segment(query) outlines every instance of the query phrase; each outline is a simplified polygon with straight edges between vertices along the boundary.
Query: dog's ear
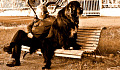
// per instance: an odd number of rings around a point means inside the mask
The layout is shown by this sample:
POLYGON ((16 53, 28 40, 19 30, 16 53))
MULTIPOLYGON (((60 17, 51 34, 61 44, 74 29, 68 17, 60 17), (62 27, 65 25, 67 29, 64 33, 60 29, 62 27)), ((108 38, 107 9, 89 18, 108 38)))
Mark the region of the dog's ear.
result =
POLYGON ((71 4, 68 4, 65 8, 65 16, 72 17, 71 15, 72 11, 71 4))

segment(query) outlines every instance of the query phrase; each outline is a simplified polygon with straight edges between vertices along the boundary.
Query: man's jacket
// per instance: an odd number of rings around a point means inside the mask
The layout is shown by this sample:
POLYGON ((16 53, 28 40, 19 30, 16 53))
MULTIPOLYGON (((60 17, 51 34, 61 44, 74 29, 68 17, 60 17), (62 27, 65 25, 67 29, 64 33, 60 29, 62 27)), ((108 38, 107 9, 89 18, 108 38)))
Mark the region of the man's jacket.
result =
POLYGON ((52 16, 48 15, 47 16, 45 19, 41 20, 33 21, 30 25, 29 24, 27 28, 29 32, 33 34, 34 37, 39 38, 45 38, 48 34, 51 26, 55 20, 56 18, 52 16))

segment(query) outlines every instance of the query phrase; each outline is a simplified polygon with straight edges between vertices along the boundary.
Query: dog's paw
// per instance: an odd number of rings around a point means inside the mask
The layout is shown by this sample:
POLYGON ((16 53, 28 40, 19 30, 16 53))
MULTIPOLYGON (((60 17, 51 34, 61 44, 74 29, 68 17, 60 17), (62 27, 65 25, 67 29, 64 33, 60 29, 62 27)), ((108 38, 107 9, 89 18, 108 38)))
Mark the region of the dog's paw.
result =
POLYGON ((46 67, 42 67, 42 70, 47 70, 52 68, 48 67, 44 66, 46 67))

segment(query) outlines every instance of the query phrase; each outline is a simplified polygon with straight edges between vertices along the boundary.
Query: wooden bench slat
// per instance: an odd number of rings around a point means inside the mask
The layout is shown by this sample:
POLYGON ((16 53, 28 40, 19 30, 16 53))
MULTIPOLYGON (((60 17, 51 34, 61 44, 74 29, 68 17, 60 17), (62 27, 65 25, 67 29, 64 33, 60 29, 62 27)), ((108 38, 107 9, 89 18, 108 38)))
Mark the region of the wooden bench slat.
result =
POLYGON ((98 35, 97 37, 82 37, 78 36, 77 39, 99 39, 98 35))
POLYGON ((85 44, 98 44, 99 42, 99 40, 85 40, 87 41, 83 40, 77 40, 76 43, 85 44))
POLYGON ((81 49, 89 49, 94 50, 98 47, 84 47, 81 49))
POLYGON ((94 49, 81 49, 81 50, 89 53, 94 51, 94 49))
POLYGON ((83 28, 79 27, 78 29, 85 29, 92 30, 90 29, 96 30, 100 30, 104 27, 81 27, 83 28))
POLYGON ((94 33, 96 32, 91 33, 85 32, 77 32, 77 35, 100 35, 100 33, 94 33))
POLYGON ((90 37, 99 36, 97 37, 101 36, 99 35, 88 34, 77 34, 78 38, 80 35, 80 37, 84 37, 88 36, 90 37))
POLYGON ((97 46, 81 46, 83 47, 79 47, 81 48, 92 47, 90 48, 99 47, 97 46))
POLYGON ((94 43, 99 41, 99 39, 93 39, 91 40, 87 39, 89 40, 82 39, 78 39, 75 41, 85 43, 94 43))
POLYGON ((96 40, 94 41, 99 41, 99 39, 97 38, 79 38, 75 40, 77 41, 86 40, 87 41, 91 41, 96 40))
POLYGON ((95 37, 99 38, 100 36, 95 35, 97 36, 93 35, 77 35, 78 37, 76 38, 83 37, 88 37, 97 38, 95 37))
POLYGON ((64 57, 74 58, 81 59, 81 56, 71 55, 59 54, 56 53, 55 56, 59 56, 64 57))
POLYGON ((87 33, 90 34, 95 33, 93 34, 97 33, 101 33, 97 31, 98 32, 94 31, 88 31, 90 32, 84 31, 78 31, 77 34, 87 33))
POLYGON ((98 43, 98 40, 77 40, 78 44, 79 42, 82 43, 98 43))
POLYGON ((66 50, 62 49, 58 49, 55 51, 55 53, 59 53, 63 54, 61 53, 68 54, 80 55, 84 52, 80 50, 76 51, 77 50, 66 50))
POLYGON ((81 31, 87 31, 85 30, 92 31, 98 31, 102 29, 77 29, 81 31))
POLYGON ((80 43, 76 43, 82 46, 86 46, 93 47, 97 47, 99 45, 92 43, 94 44, 88 44, 80 43))
POLYGON ((98 42, 93 43, 95 42, 86 43, 77 42, 75 42, 78 44, 83 45, 87 45, 85 46, 90 45, 98 45, 98 42))
POLYGON ((82 55, 84 51, 79 50, 75 51, 77 50, 67 50, 61 49, 57 49, 55 52, 55 56, 70 57, 71 58, 81 58, 82 55))
POLYGON ((79 45, 88 46, 94 46, 98 45, 97 41, 96 43, 87 43, 75 42, 79 45))
POLYGON ((97 31, 93 30, 84 30, 86 31, 82 30, 78 30, 78 32, 83 32, 94 33, 100 33, 102 31, 100 30, 95 30, 97 31))

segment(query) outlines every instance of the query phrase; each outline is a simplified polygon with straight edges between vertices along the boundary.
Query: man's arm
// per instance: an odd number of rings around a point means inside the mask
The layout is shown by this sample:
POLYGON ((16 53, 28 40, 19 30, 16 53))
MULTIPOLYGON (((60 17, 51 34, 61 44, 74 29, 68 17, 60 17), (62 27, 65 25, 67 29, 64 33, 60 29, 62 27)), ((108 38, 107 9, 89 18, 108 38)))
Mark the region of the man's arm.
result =
POLYGON ((27 26, 27 31, 28 35, 26 35, 30 38, 33 38, 32 30, 33 24, 34 26, 34 21, 27 26))
POLYGON ((27 28, 27 33, 32 33, 32 28, 34 24, 34 21, 28 25, 27 28))
POLYGON ((28 25, 27 28, 28 37, 31 38, 33 37, 32 29, 34 24, 35 23, 39 21, 39 19, 34 18, 33 22, 28 25))
POLYGON ((35 23, 39 21, 39 19, 35 18, 34 18, 33 22, 28 25, 27 28, 28 33, 32 33, 32 28, 34 24, 35 23))

